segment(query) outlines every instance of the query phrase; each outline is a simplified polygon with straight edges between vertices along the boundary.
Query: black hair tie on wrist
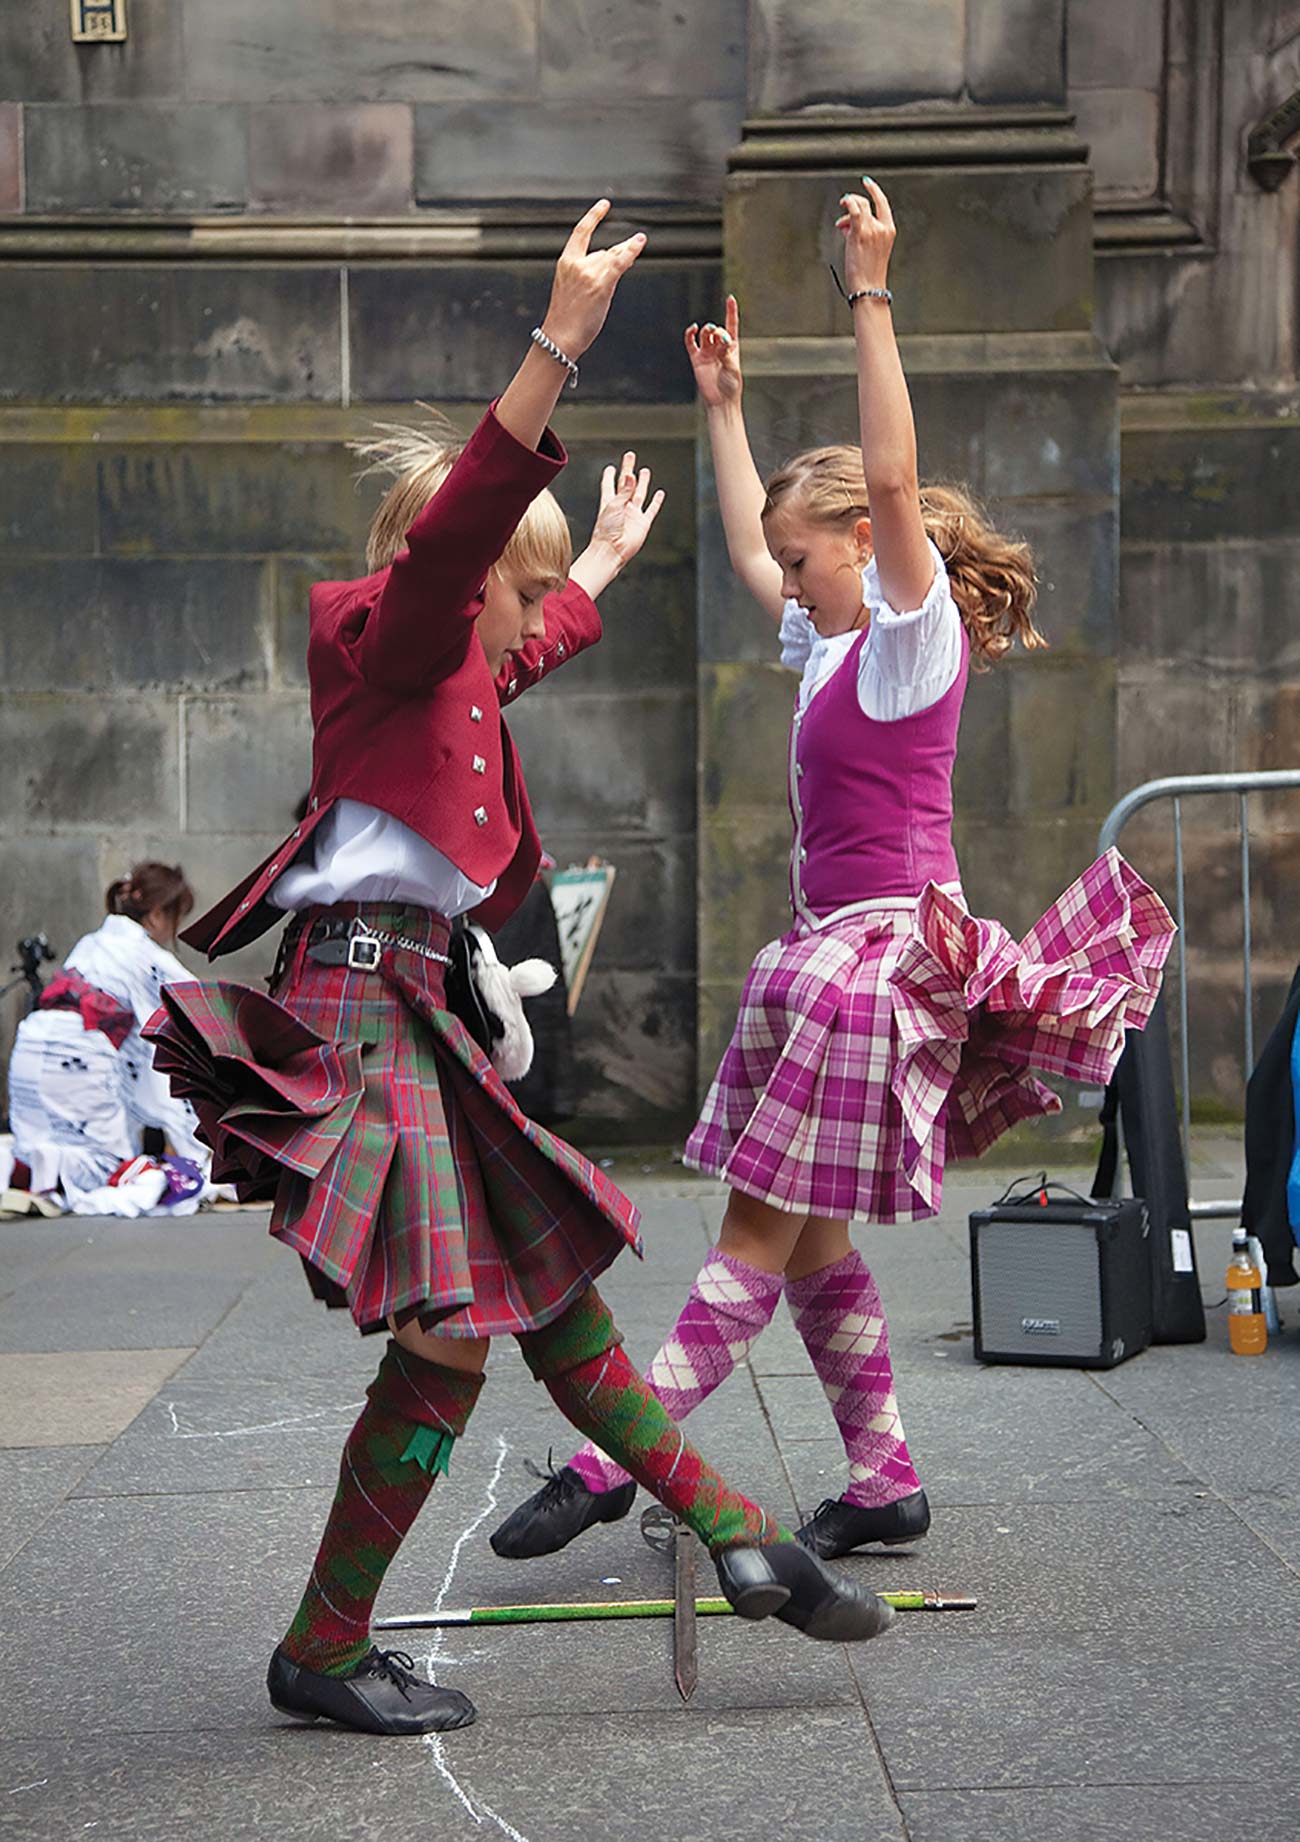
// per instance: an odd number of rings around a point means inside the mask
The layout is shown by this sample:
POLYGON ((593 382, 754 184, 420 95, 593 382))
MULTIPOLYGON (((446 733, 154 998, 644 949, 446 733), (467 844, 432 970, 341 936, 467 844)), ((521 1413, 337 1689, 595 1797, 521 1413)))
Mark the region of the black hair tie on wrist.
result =
POLYGON ((831 274, 841 298, 852 308, 860 300, 867 298, 879 299, 888 305, 892 304, 893 294, 887 287, 858 289, 852 292, 847 292, 833 263, 828 262, 827 266, 831 274))

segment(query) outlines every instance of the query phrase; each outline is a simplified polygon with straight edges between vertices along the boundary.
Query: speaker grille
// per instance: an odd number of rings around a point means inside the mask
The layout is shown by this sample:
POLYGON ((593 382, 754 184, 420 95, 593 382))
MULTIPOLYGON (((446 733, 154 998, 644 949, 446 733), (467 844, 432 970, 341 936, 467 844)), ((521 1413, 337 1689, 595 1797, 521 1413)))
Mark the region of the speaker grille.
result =
POLYGON ((980 1223, 977 1236, 981 1347, 992 1353, 1070 1358, 1094 1358, 1101 1354, 1102 1330, 1099 1244, 1096 1229, 1085 1224, 1006 1222, 980 1223))

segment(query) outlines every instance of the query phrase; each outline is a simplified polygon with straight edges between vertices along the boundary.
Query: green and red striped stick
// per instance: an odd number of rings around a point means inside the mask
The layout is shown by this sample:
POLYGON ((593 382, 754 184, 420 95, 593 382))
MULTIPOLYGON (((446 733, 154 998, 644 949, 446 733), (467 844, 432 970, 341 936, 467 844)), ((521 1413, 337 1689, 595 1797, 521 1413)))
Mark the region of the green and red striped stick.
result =
MULTIPOLYGON (((374 1630, 433 1629, 556 1622, 673 1617, 676 1607, 674 1599, 554 1603, 439 1610, 373 1620, 374 1630)), ((900 1611, 955 1611, 976 1609, 975 1596, 926 1590, 882 1592, 877 1596, 900 1611)), ((733 1609, 724 1597, 696 1598, 695 1607, 698 1616, 730 1615, 733 1609)))

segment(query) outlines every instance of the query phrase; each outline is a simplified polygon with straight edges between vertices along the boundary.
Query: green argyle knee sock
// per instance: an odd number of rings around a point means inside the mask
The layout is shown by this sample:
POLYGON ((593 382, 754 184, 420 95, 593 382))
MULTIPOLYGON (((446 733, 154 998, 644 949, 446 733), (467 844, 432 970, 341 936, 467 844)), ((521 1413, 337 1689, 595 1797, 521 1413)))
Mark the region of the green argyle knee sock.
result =
POLYGON ((439 1471, 446 1472, 454 1439, 463 1431, 482 1385, 483 1378, 426 1361, 390 1342, 363 1409, 344 1446, 337 1490, 305 1594, 281 1647, 293 1661, 322 1674, 348 1674, 370 1648, 370 1616, 385 1573, 420 1510, 439 1471))
POLYGON ((534 1377, 542 1381, 566 1417, 689 1526, 712 1553, 736 1545, 761 1545, 792 1539, 788 1532, 732 1488, 705 1462, 621 1351, 619 1334, 605 1305, 593 1286, 551 1326, 519 1336, 520 1349, 534 1377))

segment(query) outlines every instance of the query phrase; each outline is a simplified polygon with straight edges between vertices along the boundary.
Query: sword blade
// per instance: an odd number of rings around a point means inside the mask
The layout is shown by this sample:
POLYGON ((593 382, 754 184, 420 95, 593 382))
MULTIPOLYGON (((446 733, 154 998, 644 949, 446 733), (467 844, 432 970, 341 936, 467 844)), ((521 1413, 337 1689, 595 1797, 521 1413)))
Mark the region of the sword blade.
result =
POLYGON ((684 1701, 689 1701, 698 1684, 698 1651, 695 1586, 696 1541, 691 1531, 682 1525, 675 1530, 674 1545, 675 1599, 674 1608, 674 1674, 679 1693, 684 1701))

